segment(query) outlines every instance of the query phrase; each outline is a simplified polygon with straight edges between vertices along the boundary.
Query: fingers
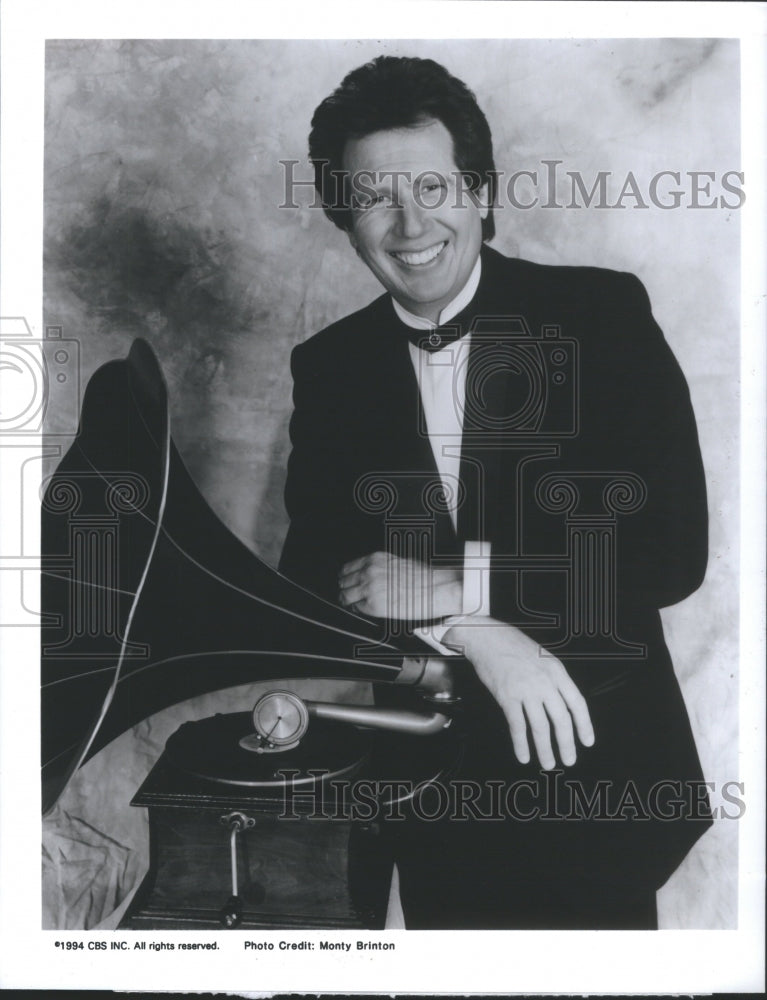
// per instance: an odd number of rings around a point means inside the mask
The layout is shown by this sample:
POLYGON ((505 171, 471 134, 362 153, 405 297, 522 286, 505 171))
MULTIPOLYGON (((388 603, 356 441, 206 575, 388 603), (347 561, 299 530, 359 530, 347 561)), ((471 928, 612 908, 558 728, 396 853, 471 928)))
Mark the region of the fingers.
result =
POLYGON ((548 718, 541 703, 537 702, 523 707, 527 716, 533 741, 540 764, 543 769, 549 770, 557 766, 551 743, 551 732, 548 718))
POLYGON ((578 737, 583 745, 592 746, 596 740, 587 704, 585 699, 563 667, 563 676, 558 685, 559 691, 573 719, 578 737))
POLYGON ((566 766, 575 765, 577 757, 577 737, 585 747, 594 744, 594 732, 587 703, 559 660, 541 650, 534 642, 514 628, 495 621, 496 629, 483 636, 481 628, 465 630, 477 633, 478 642, 465 641, 460 628, 455 628, 454 638, 464 646, 478 676, 503 710, 509 726, 515 756, 522 765, 531 760, 529 737, 542 768, 548 770, 555 768, 558 759, 566 766))
POLYGON ((338 578, 356 574, 362 575, 369 570, 381 570, 386 568, 392 561, 394 557, 382 551, 377 551, 361 557, 351 560, 343 565, 338 578))
POLYGON ((363 585, 364 581, 363 575, 360 573, 355 573, 345 576, 340 576, 338 581, 340 590, 342 592, 347 592, 353 589, 358 589, 363 585))
POLYGON ((349 588, 360 584, 364 578, 364 572, 361 570, 348 571, 342 570, 338 578, 339 587, 343 590, 349 589, 349 588))
POLYGON ((338 577, 339 593, 339 599, 342 606, 359 611, 366 598, 366 581, 364 572, 367 561, 367 557, 345 564, 338 577))
POLYGON ((530 755, 527 737, 527 725, 521 704, 514 702, 507 707, 506 715, 510 730, 515 755, 520 763, 527 764, 530 759, 530 755))
POLYGON ((545 769, 554 768, 556 759, 552 747, 551 732, 552 728, 559 757, 565 766, 573 766, 577 759, 576 734, 584 746, 593 746, 595 738, 587 703, 561 663, 557 660, 553 671, 556 676, 554 688, 540 700, 524 701, 524 711, 529 721, 534 743, 540 764, 545 769))
POLYGON ((359 572, 367 566, 372 556, 367 555, 350 561, 343 565, 340 575, 343 576, 359 572))
POLYGON ((505 713, 509 726, 515 755, 521 764, 527 764, 530 760, 529 746, 527 736, 528 723, 538 759, 542 768, 550 770, 556 766, 556 760, 552 747, 549 717, 556 714, 555 730, 558 746, 564 763, 569 765, 575 763, 575 751, 572 726, 569 722, 569 715, 561 702, 559 711, 554 707, 550 713, 547 705, 546 712, 540 704, 525 704, 524 709, 519 702, 512 702, 507 708, 505 713), (567 732, 569 726, 569 737, 567 732))
POLYGON ((346 589, 342 589, 339 593, 340 602, 344 607, 348 607, 356 605, 362 605, 366 598, 364 590, 360 585, 346 589))
MULTIPOLYGON (((539 762, 544 769, 551 769, 556 766, 556 758, 552 749, 551 732, 552 726, 559 756, 564 765, 571 766, 576 763, 577 755, 575 733, 585 746, 593 745, 595 737, 586 702, 574 684, 572 689, 567 691, 567 698, 560 690, 541 703, 524 704, 524 711, 528 719, 539 762)), ((527 763, 518 755, 515 742, 515 752, 520 762, 527 763)))
POLYGON ((339 593, 339 599, 342 606, 351 607, 356 605, 355 610, 363 610, 371 584, 371 576, 370 571, 377 558, 378 554, 374 553, 370 555, 351 560, 342 567, 338 577, 339 593))
POLYGON ((546 713, 553 727, 559 754, 563 764, 571 767, 576 761, 576 750, 572 719, 561 696, 557 693, 555 697, 547 700, 544 704, 546 713))

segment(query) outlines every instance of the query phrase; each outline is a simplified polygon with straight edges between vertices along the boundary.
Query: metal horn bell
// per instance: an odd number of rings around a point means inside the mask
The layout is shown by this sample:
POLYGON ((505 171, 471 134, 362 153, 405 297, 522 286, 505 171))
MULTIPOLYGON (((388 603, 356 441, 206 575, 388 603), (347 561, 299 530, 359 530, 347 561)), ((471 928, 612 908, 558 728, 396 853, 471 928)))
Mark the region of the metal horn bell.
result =
MULTIPOLYGON (((45 487, 42 505, 42 673, 41 710, 43 809, 49 811, 78 767, 120 733, 155 712, 196 695, 256 680, 312 676, 402 683, 440 690, 446 682, 428 662, 432 649, 413 636, 386 642, 384 623, 355 616, 296 585, 260 560, 223 525, 200 495, 170 437, 167 391, 161 369, 150 346, 140 338, 134 342, 127 358, 107 363, 92 376, 85 393, 78 436, 45 487)), ((364 711, 348 721, 364 725, 377 725, 364 711)))

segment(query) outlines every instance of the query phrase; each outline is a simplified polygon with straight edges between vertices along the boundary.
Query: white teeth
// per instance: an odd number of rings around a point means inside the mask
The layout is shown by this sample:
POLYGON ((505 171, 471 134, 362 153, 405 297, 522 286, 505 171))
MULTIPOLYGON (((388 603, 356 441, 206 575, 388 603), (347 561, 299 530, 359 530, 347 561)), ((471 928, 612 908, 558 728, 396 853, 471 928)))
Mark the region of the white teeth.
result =
POLYGON ((422 265, 428 263, 439 255, 446 245, 446 240, 431 247, 419 252, 393 252, 391 255, 409 265, 422 265))

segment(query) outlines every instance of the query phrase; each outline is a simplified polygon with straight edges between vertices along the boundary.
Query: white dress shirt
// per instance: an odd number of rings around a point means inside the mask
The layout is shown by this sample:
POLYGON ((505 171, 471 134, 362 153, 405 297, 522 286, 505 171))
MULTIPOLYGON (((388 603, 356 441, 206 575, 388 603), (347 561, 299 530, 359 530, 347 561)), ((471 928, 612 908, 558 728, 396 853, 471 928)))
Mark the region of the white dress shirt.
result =
MULTIPOLYGON (((472 333, 468 333, 437 351, 427 352, 410 343, 409 350, 419 388, 426 426, 436 465, 443 484, 453 525, 457 528, 457 506, 467 364, 472 333)), ((450 652, 439 641, 452 624, 468 615, 489 614, 489 542, 466 541, 464 551, 462 615, 416 632, 442 652, 450 652)), ((478 257, 467 283, 458 295, 440 311, 438 324, 409 312, 394 299, 392 305, 402 322, 414 329, 427 331, 448 323, 469 303, 476 293, 481 274, 481 261, 478 257)))

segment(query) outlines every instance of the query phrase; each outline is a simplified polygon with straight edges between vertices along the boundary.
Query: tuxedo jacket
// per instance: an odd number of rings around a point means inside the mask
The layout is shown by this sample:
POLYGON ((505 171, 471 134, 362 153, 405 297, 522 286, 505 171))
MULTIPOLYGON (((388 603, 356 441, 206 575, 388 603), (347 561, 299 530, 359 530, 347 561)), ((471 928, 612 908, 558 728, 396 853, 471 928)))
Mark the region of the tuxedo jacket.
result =
MULTIPOLYGON (((490 609, 494 617, 518 626, 562 661, 588 701, 597 741, 566 774, 588 784, 608 780, 619 797, 630 782, 646 797, 662 782, 669 796, 682 784, 685 803, 674 810, 667 795, 661 819, 613 825, 584 824, 582 837, 565 824, 516 824, 498 840, 498 850, 507 851, 510 838, 527 837, 525 873, 535 870, 528 847, 533 839, 548 873, 555 855, 563 867, 604 871, 606 864, 654 885, 662 884, 709 822, 705 798, 686 789, 703 779, 686 712, 664 640, 658 609, 683 600, 702 583, 707 559, 707 517, 705 484, 695 423, 685 379, 653 316, 644 288, 635 276, 596 268, 548 266, 506 257, 483 245, 481 282, 471 304, 451 323, 472 333, 467 375, 457 531, 433 487, 440 481, 426 428, 406 331, 386 294, 293 349, 294 409, 290 427, 292 445, 285 495, 290 524, 279 568, 287 575, 333 602, 338 598, 338 572, 346 561, 383 549, 403 553, 418 538, 423 558, 444 563, 460 559, 464 540, 478 538, 491 542, 490 609)), ((512 781, 531 772, 515 761, 502 712, 470 672, 463 689, 465 746, 461 774, 512 781)), ((433 823, 424 838, 424 865, 433 856, 433 823)))

